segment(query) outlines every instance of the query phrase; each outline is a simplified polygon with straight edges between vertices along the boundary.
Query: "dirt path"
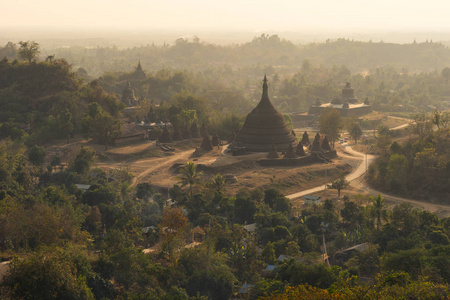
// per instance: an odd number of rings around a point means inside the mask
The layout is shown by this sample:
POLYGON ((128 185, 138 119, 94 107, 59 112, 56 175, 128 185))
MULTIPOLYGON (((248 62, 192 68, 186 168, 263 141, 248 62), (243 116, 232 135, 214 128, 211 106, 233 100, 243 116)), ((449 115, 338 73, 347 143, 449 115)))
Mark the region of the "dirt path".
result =
MULTIPOLYGON (((358 159, 362 159, 361 163, 354 170, 354 171, 347 175, 345 179, 350 182, 358 178, 363 175, 366 171, 366 167, 376 158, 372 155, 366 155, 362 153, 355 151, 346 143, 342 144, 344 148, 346 153, 350 154, 351 156, 344 154, 342 155, 340 152, 339 157, 341 155, 347 158, 358 159)), ((296 193, 285 196, 289 199, 293 200, 308 194, 314 193, 320 191, 325 190, 326 184, 310 189, 296 193)))
MULTIPOLYGON (((350 186, 361 193, 369 194, 371 196, 376 196, 380 194, 387 202, 393 204, 408 203, 418 208, 435 213, 441 218, 450 216, 450 205, 437 204, 416 200, 395 196, 378 191, 368 186, 362 176, 366 173, 366 168, 375 158, 375 156, 362 153, 354 150, 347 144, 341 145, 345 148, 345 152, 355 156, 355 158, 361 159, 361 162, 353 172, 346 176, 346 180, 350 181, 350 186)), ((308 194, 316 193, 325 189, 325 184, 317 187, 289 195, 285 196, 290 199, 293 200, 308 194)))
POLYGON ((136 186, 139 182, 141 180, 151 173, 156 171, 173 163, 178 160, 187 160, 192 153, 194 153, 192 149, 177 153, 175 155, 162 158, 154 159, 149 159, 141 160, 137 161, 130 165, 131 168, 134 164, 135 165, 140 168, 147 166, 145 171, 133 178, 131 186, 132 188, 136 186))

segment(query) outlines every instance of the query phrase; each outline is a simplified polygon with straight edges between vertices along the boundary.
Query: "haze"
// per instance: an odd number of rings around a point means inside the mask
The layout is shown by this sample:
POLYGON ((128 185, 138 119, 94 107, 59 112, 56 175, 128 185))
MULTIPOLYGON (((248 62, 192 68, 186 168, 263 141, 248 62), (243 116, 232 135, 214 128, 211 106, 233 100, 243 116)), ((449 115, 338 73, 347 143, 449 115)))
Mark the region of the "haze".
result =
POLYGON ((39 1, 18 0, 14 1, 4 1, 0 6, 2 13, 0 28, 65 29, 128 29, 153 30, 158 29, 170 30, 183 28, 193 30, 233 30, 258 31, 283 30, 296 31, 351 30, 355 31, 374 30, 442 30, 449 29, 448 14, 450 3, 444 0, 426 1, 387 0, 365 1, 345 0, 341 1, 329 0, 314 1, 260 0, 240 1, 236 0, 222 1, 198 0, 194 1, 180 0, 158 1, 128 0, 80 0, 76 1, 58 0, 45 0, 39 1))

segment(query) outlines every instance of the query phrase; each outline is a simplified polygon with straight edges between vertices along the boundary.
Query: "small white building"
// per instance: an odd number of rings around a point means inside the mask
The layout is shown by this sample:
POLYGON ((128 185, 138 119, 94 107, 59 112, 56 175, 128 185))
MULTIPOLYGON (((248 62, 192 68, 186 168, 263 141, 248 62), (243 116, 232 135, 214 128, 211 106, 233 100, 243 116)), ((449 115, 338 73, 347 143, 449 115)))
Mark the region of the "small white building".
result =
POLYGON ((304 198, 304 203, 307 205, 316 205, 321 204, 321 197, 319 196, 309 195, 305 195, 304 198))

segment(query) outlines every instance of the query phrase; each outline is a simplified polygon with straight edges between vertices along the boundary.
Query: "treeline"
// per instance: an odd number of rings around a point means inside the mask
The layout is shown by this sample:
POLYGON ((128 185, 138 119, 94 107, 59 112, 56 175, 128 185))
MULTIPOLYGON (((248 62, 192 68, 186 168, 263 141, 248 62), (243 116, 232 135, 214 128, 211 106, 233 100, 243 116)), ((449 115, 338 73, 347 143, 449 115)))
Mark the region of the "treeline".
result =
POLYGON ((122 49, 114 47, 108 48, 84 48, 78 47, 51 49, 46 50, 47 55, 54 54, 58 57, 64 57, 74 65, 85 67, 91 75, 98 76, 107 71, 121 71, 129 69, 140 59, 144 68, 150 71, 154 71, 165 68, 174 69, 188 69, 194 71, 205 71, 215 68, 225 68, 238 69, 247 76, 258 76, 264 71, 270 76, 276 71, 282 74, 295 72, 304 60, 309 60, 315 65, 336 66, 345 65, 353 72, 361 72, 384 66, 391 66, 400 70, 406 69, 412 72, 427 72, 436 70, 440 71, 444 66, 450 65, 450 50, 442 44, 430 42, 405 44, 361 42, 342 39, 305 45, 296 45, 275 35, 263 34, 249 42, 242 44, 223 46, 205 43, 195 39, 191 41, 183 38, 178 39, 171 45, 157 46, 151 45, 122 49))
POLYGON ((24 146, 3 140, 0 161, 0 245, 3 255, 17 255, 10 264, 10 269, 0 283, 1 298, 121 299, 126 298, 167 299, 228 299, 237 294, 244 283, 251 284, 245 297, 252 299, 272 294, 295 293, 308 295, 326 293, 339 295, 370 290, 397 295, 407 294, 412 298, 423 296, 438 298, 449 295, 450 218, 439 220, 436 215, 402 204, 389 211, 382 197, 366 198, 359 196, 352 199, 345 197, 342 203, 326 199, 323 204, 300 210, 293 209, 289 201, 273 186, 265 190, 242 190, 235 195, 227 193, 227 184, 221 175, 206 179, 192 162, 180 167, 178 183, 169 190, 170 199, 154 191, 149 183, 142 183, 131 189, 132 176, 124 169, 105 171, 93 167, 97 155, 88 148, 84 148, 63 168, 56 158, 45 168, 35 167, 24 153, 24 146), (329 268, 322 259, 323 238, 327 244, 327 254, 331 261, 340 250, 365 242, 365 251, 358 251, 329 268), (374 279, 373 283, 360 283, 359 277, 374 279), (87 184, 84 191, 76 187, 77 182, 87 184), (315 288, 293 287, 306 284, 315 288))
POLYGON ((89 104, 97 103, 104 113, 117 121, 124 106, 117 98, 104 92, 95 80, 87 84, 82 83, 72 71, 70 66, 65 59, 51 59, 44 62, 20 62, 16 60, 10 62, 6 58, 0 61, 0 138, 20 139, 30 145, 58 138, 65 138, 70 139, 73 135, 81 133, 89 135, 91 126, 83 120, 89 111, 89 104))
POLYGON ((432 199, 442 202, 446 202, 450 193, 450 140, 449 117, 448 113, 435 112, 427 115, 423 113, 415 115, 412 124, 415 136, 404 142, 392 142, 393 133, 388 130, 382 130, 377 139, 377 144, 380 154, 375 163, 370 166, 368 174, 370 183, 382 190, 393 192, 413 198, 432 199))

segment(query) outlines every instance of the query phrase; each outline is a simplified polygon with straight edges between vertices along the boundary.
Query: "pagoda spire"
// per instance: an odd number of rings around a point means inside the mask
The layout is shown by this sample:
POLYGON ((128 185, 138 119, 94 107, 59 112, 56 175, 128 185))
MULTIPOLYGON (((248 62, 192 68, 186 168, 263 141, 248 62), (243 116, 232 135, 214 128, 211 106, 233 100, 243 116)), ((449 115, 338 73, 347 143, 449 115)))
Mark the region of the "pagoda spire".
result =
POLYGON ((265 74, 263 82, 263 90, 262 99, 266 100, 265 99, 269 100, 268 93, 268 89, 267 78, 265 74))
POLYGON ((136 68, 137 71, 142 71, 142 67, 140 61, 139 59, 138 64, 136 68))

